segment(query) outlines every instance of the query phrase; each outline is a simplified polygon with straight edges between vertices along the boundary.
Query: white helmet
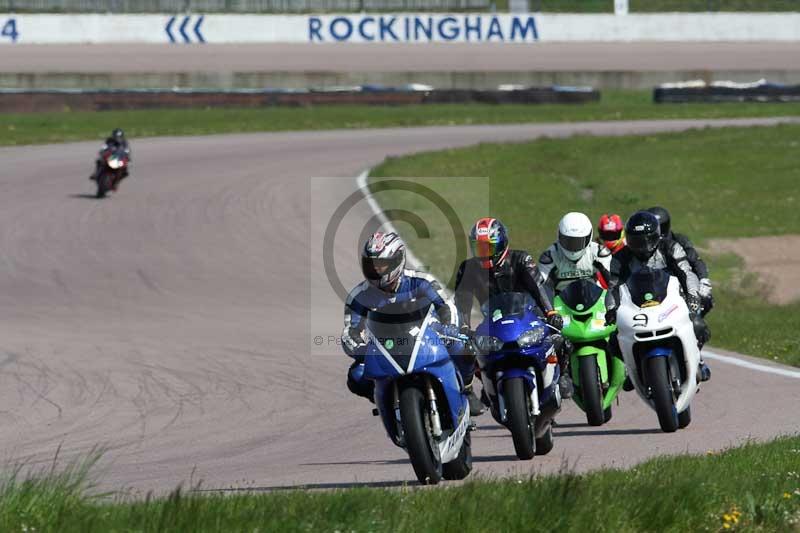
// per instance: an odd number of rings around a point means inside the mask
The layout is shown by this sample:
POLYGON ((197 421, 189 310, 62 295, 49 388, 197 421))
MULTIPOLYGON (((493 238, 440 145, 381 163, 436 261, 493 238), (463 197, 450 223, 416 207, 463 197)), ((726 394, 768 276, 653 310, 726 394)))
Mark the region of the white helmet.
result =
POLYGON ((394 292, 405 267, 406 257, 405 245, 401 238, 394 232, 375 232, 366 242, 361 251, 361 260, 362 272, 369 283, 383 290, 394 292))
POLYGON ((558 234, 558 244, 562 251, 565 257, 571 261, 576 262, 584 255, 592 240, 593 232, 593 226, 590 220, 585 214, 577 212, 570 212, 563 216, 559 223, 558 234))

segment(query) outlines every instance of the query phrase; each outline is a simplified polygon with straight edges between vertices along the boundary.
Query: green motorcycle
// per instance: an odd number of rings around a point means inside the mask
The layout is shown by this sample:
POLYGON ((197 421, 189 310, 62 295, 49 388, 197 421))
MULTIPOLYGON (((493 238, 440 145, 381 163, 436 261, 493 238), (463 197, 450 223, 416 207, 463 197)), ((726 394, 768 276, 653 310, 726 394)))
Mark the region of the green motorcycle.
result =
POLYGON ((564 323, 562 334, 575 345, 570 358, 570 373, 575 389, 573 400, 586 414, 589 425, 599 426, 611 419, 612 413, 612 403, 623 384, 626 374, 624 362, 610 355, 607 350, 609 337, 616 329, 616 325, 606 325, 605 320, 606 307, 605 302, 606 291, 588 279, 582 279, 571 283, 555 297, 554 304, 555 310, 563 317, 564 323))

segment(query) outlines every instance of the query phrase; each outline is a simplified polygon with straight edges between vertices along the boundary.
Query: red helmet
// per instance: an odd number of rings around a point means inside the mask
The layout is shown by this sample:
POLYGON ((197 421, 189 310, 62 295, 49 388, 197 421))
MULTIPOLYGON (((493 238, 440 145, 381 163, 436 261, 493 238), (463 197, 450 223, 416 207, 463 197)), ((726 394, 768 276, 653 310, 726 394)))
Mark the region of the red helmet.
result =
POLYGON ((620 216, 616 214, 605 214, 601 216, 598 225, 599 235, 602 242, 612 253, 616 253, 625 246, 625 236, 624 225, 620 216))
POLYGON ((488 217, 479 219, 473 227, 470 233, 470 242, 472 249, 473 255, 480 260, 481 267, 485 269, 491 269, 499 265, 504 260, 508 253, 509 247, 509 242, 505 226, 497 219, 488 217))

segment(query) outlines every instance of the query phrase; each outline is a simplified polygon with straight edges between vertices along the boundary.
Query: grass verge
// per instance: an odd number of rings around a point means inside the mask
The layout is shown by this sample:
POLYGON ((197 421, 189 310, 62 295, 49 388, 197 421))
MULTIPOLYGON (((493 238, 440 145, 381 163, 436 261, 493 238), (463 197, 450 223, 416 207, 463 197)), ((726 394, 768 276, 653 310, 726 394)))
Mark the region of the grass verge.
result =
POLYGON ((115 531, 411 531, 589 531, 628 532, 655 531, 800 531, 800 476, 797 465, 800 458, 800 437, 785 437, 766 444, 752 444, 705 456, 661 457, 627 470, 608 470, 582 474, 566 474, 497 481, 477 480, 439 490, 350 489, 321 492, 299 491, 229 495, 174 492, 167 498, 136 500, 93 498, 84 494, 85 469, 73 470, 61 476, 48 475, 43 479, 30 478, 0 485, 0 529, 4 531, 68 532, 115 531))
MULTIPOLYGON (((800 227, 800 195, 796 194, 800 173, 800 126, 788 125, 768 128, 735 128, 698 130, 682 133, 619 137, 576 137, 569 139, 546 139, 520 144, 491 144, 389 159, 373 171, 373 178, 429 176, 448 177, 489 176, 490 184, 485 214, 499 217, 509 226, 512 246, 529 250, 537 257, 555 238, 558 219, 567 211, 585 211, 595 222, 603 212, 617 212, 624 216, 652 205, 663 205, 671 211, 675 230, 689 235, 700 246, 709 238, 729 238, 796 233, 800 227)), ((742 265, 731 256, 707 258, 716 285, 716 308, 709 316, 713 345, 800 366, 800 303, 776 307, 765 302, 763 287, 754 278, 740 275, 742 265)), ((449 226, 432 224, 430 239, 415 239, 410 231, 411 245, 441 279, 451 279, 452 260, 446 238, 452 240, 449 226)), ((425 220, 434 220, 439 208, 432 204, 396 196, 378 199, 384 207, 413 210, 425 220)), ((468 186, 451 187, 451 180, 439 180, 440 192, 459 209, 468 186)))
MULTIPOLYGON (((629 8, 632 13, 645 12, 649 13, 668 12, 759 12, 796 11, 800 10, 795 0, 630 0, 629 8)), ((530 0, 531 9, 547 12, 584 13, 613 13, 613 3, 605 0, 530 0)))
POLYGON ((391 127, 540 122, 564 122, 610 120, 800 116, 800 103, 768 104, 751 103, 735 104, 652 104, 650 91, 604 91, 601 102, 581 105, 526 105, 450 104, 388 107, 374 106, 325 106, 302 108, 192 109, 179 110, 173 109, 121 111, 0 114, 0 145, 38 144, 85 140, 100 140, 115 127, 123 127, 130 138, 157 136, 196 135, 272 131, 391 127))
MULTIPOLYGON (((630 12, 663 12, 744 11, 748 12, 755 11, 767 12, 778 11, 798 11, 796 0, 630 0, 630 12)), ((582 13, 613 13, 613 3, 608 0, 530 0, 530 6, 533 10, 547 12, 582 13)), ((48 4, 44 6, 38 4, 33 8, 18 5, 14 7, 17 13, 74 13, 68 9, 48 4)), ((415 3, 413 10, 423 12, 428 11, 439 12, 443 10, 436 5, 426 7, 424 3, 415 3)), ((509 0, 494 0, 495 9, 499 12, 506 12, 509 7, 509 0)), ((319 10, 296 11, 292 13, 323 12, 347 13, 347 9, 325 9, 319 10)), ((477 8, 453 8, 449 11, 483 11, 477 8)), ((252 11, 261 14, 284 14, 279 11, 252 11)), ((153 12, 145 8, 134 8, 130 12, 153 12)), ((388 12, 397 11, 388 9, 381 11, 388 12)), ((98 12, 105 13, 101 8, 98 12)), ((209 13, 214 11, 204 11, 209 13)))

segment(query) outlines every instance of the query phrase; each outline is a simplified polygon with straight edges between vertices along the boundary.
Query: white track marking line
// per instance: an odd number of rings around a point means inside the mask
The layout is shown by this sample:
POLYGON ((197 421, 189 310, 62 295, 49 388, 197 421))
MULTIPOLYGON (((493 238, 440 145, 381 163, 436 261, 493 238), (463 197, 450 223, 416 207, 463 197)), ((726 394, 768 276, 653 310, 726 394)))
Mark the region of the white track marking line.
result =
MULTIPOLYGON (((748 369, 795 379, 800 379, 800 371, 769 366, 755 363, 745 360, 730 356, 721 355, 705 349, 702 353, 705 358, 748 369)), ((389 230, 399 233, 392 223, 388 219, 378 203, 370 191, 368 185, 368 180, 370 169, 366 169, 356 179, 358 186, 368 203, 372 211, 389 230)), ((407 260, 413 265, 418 266, 422 264, 419 260, 413 253, 407 245, 406 250, 407 260)))
POLYGON ((796 379, 800 379, 800 371, 793 370, 769 366, 755 363, 735 357, 718 354, 712 351, 704 350, 702 353, 705 358, 757 371, 796 379))
MULTIPOLYGON (((369 173, 371 169, 366 169, 356 178, 357 184, 371 209, 381 222, 387 229, 400 235, 400 233, 386 216, 385 214, 369 189, 368 182, 369 173)), ((406 245, 406 254, 407 262, 416 268, 423 264, 406 245)))

